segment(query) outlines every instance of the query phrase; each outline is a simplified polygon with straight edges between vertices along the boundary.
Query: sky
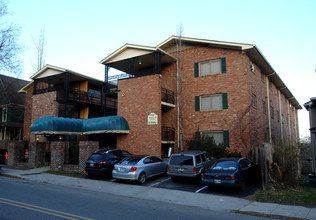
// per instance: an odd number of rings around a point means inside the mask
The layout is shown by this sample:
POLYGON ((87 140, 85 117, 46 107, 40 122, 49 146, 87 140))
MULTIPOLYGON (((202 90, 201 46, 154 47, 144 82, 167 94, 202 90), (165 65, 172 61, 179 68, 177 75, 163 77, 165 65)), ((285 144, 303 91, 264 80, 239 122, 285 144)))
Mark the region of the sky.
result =
POLYGON ((68 69, 104 80, 104 66, 98 62, 127 43, 148 46, 156 46, 173 35, 180 35, 180 28, 184 37, 233 42, 255 44, 304 109, 298 111, 300 137, 309 136, 309 119, 308 112, 302 105, 309 101, 311 97, 315 97, 316 70, 316 23, 316 0, 227 0, 223 1, 213 0, 164 0, 154 1, 144 0, 140 1, 136 0, 29 0, 8 0, 9 20, 19 27, 20 31, 19 42, 23 48, 21 55, 24 71, 20 78, 29 80, 35 72, 32 67, 36 56, 34 43, 39 37, 41 29, 45 34, 45 63, 68 69))

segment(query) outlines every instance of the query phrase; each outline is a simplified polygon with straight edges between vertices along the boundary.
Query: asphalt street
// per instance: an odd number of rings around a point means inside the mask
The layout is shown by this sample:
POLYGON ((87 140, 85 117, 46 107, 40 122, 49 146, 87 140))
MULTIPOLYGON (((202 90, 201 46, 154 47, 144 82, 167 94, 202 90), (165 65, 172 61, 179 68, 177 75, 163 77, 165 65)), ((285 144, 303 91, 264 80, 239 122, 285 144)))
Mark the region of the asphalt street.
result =
POLYGON ((2 189, 0 193, 0 219, 44 219, 48 220, 53 219, 83 219, 87 220, 92 219, 163 219, 219 219, 226 220, 230 219, 243 220, 253 219, 258 220, 270 218, 258 217, 226 212, 213 211, 201 208, 175 204, 171 204, 166 202, 146 200, 104 193, 85 190, 71 187, 60 186, 4 177, 0 177, 0 188, 2 189))
MULTIPOLYGON (((254 195, 259 186, 254 184, 247 185, 246 190, 243 192, 233 188, 210 188, 205 184, 198 180, 194 179, 181 179, 181 181, 175 182, 171 181, 171 177, 164 175, 159 176, 148 179, 144 186, 148 186, 151 187, 168 189, 177 190, 196 193, 211 194, 215 195, 232 196, 239 198, 246 198, 254 195)), ((106 178, 98 178, 98 180, 103 181, 107 181, 118 182, 128 184, 133 184, 138 185, 138 182, 123 181, 119 181, 108 177, 106 178)), ((87 176, 86 178, 91 178, 87 176)))

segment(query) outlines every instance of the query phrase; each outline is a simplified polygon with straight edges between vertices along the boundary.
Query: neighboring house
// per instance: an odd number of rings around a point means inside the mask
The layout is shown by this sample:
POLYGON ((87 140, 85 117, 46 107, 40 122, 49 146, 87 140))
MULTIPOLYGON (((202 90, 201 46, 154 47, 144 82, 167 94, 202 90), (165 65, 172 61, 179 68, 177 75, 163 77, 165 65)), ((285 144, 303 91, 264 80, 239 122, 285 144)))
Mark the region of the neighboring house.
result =
POLYGON ((14 140, 22 140, 23 121, 24 117, 24 111, 25 95, 17 92, 19 89, 24 86, 29 82, 24 80, 23 80, 3 75, 0 75, 0 139, 1 149, 6 149, 7 141, 14 140))
POLYGON ((260 147, 264 142, 277 143, 282 140, 289 140, 298 141, 299 135, 297 110, 302 108, 298 102, 274 70, 255 45, 188 38, 172 36, 157 46, 153 47, 126 44, 99 62, 105 65, 106 80, 108 77, 108 71, 110 67, 125 72, 129 77, 118 80, 118 115, 122 116, 128 121, 130 129, 128 135, 117 136, 117 147, 138 154, 154 154, 158 156, 166 156, 170 150, 179 151, 186 149, 186 140, 192 138, 194 133, 198 131, 214 137, 216 143, 222 143, 232 151, 239 151, 244 154, 252 147, 260 147))

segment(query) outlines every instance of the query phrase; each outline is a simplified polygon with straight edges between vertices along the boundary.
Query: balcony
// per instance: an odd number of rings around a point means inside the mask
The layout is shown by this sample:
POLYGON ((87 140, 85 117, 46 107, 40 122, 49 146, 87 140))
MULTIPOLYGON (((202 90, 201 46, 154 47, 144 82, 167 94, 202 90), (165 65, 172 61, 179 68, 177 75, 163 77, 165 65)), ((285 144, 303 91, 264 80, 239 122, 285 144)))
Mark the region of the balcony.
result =
POLYGON ((170 90, 163 88, 161 90, 161 102, 163 110, 169 110, 175 108, 175 105, 174 92, 170 90))
MULTIPOLYGON (((101 96, 93 96, 86 92, 80 90, 74 89, 70 89, 68 94, 67 101, 69 101, 91 105, 101 106, 102 104, 101 100, 101 96)), ((117 99, 110 97, 106 97, 105 102, 106 100, 106 107, 116 109, 117 107, 117 99)), ((65 97, 65 93, 64 89, 58 89, 57 92, 57 101, 59 102, 63 102, 65 97)))
POLYGON ((174 128, 166 127, 162 127, 162 144, 175 144, 175 130, 174 128))

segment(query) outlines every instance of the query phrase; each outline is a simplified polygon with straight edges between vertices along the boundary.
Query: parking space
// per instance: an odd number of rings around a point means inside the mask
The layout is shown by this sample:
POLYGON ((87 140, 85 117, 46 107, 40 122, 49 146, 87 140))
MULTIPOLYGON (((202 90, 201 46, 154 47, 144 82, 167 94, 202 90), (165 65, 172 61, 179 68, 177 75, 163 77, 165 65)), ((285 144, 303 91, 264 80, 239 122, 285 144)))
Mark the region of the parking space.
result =
MULTIPOLYGON (((235 189, 227 188, 211 188, 206 185, 198 180, 190 179, 182 179, 177 182, 173 182, 170 177, 165 175, 154 177, 149 179, 142 185, 145 186, 159 188, 169 189, 189 192, 196 193, 200 193, 216 195, 223 196, 231 196, 241 198, 246 198, 254 195, 259 186, 254 184, 247 186, 245 191, 241 192, 235 189)), ((108 178, 100 178, 99 181, 106 181, 119 182, 123 184, 134 184, 138 185, 138 182, 124 181, 117 181, 116 179, 108 178)))

